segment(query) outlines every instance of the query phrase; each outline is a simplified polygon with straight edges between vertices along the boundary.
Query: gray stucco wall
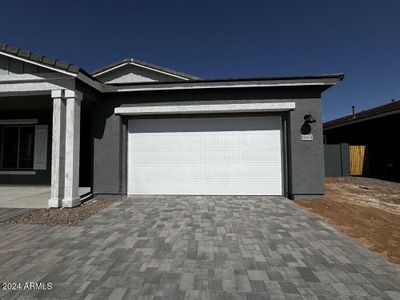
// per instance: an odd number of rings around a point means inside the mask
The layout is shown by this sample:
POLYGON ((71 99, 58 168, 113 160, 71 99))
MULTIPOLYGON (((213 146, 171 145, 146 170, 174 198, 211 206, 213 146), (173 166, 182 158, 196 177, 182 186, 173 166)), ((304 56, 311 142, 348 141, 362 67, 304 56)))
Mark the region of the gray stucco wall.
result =
POLYGON ((104 94, 95 105, 93 115, 94 156, 93 175, 93 194, 123 194, 125 190, 126 147, 126 131, 124 131, 124 121, 121 117, 114 115, 114 108, 119 106, 140 103, 163 102, 231 100, 267 99, 272 102, 285 101, 296 101, 296 109, 288 114, 288 187, 287 194, 292 198, 307 198, 324 194, 324 167, 322 135, 320 88, 309 88, 269 88, 225 90, 213 90, 162 92, 143 92, 116 94, 104 94), (300 141, 302 127, 305 113, 311 113, 318 122, 311 124, 314 141, 300 141))
POLYGON ((334 144, 324 145, 325 177, 343 177, 350 176, 349 148, 349 144, 345 143, 340 144, 334 144))
POLYGON ((289 187, 289 193, 291 197, 297 199, 306 198, 310 195, 320 195, 324 194, 324 164, 323 137, 321 117, 321 98, 311 98, 309 99, 302 99, 296 100, 296 109, 290 113, 289 124, 290 136, 289 140, 290 154, 290 169, 289 173, 291 177, 291 184, 289 187), (311 128, 310 132, 313 136, 313 141, 301 140, 302 128, 304 121, 304 115, 310 114, 315 118, 316 122, 310 124, 311 128))
POLYGON ((103 99, 94 107, 93 116, 93 134, 94 140, 93 149, 93 194, 120 194, 122 190, 121 187, 122 176, 121 161, 121 132, 122 128, 121 123, 121 118, 113 114, 113 111, 117 101, 112 99, 103 99))

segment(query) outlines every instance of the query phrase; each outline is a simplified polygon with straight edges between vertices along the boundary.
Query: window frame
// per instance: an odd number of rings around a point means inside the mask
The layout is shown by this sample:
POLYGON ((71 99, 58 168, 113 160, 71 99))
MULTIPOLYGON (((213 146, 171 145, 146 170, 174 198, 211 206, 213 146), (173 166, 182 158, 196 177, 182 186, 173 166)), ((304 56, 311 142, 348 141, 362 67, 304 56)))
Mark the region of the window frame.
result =
POLYGON ((35 142, 35 125, 29 124, 24 125, 20 124, 13 124, 7 125, 9 124, 5 125, 0 125, 0 133, 1 137, 0 144, 0 170, 34 170, 34 162, 35 142), (3 167, 4 149, 4 129, 6 128, 18 128, 18 135, 17 162, 17 166, 15 167, 9 168, 3 167), (32 154, 33 156, 32 167, 28 168, 23 168, 19 167, 20 163, 20 150, 21 138, 20 140, 21 134, 21 128, 27 128, 25 127, 29 127, 33 129, 33 141, 32 154))

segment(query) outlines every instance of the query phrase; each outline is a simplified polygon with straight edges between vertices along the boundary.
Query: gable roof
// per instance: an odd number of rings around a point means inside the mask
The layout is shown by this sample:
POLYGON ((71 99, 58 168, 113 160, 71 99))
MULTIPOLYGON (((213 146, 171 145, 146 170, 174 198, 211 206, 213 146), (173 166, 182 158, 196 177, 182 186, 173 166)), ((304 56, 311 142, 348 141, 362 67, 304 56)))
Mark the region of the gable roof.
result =
POLYGON ((75 74, 82 73, 92 78, 91 74, 90 74, 83 69, 75 65, 55 59, 49 57, 34 53, 33 52, 16 47, 6 44, 0 44, 0 52, 21 58, 21 59, 26 60, 40 64, 44 66, 75 74))
POLYGON ((135 59, 131 58, 127 58, 116 62, 98 69, 92 72, 92 76, 96 77, 122 67, 126 65, 133 65, 141 67, 152 70, 156 72, 163 73, 169 75, 178 79, 187 80, 196 80, 200 78, 194 76, 173 70, 163 67, 145 62, 135 59))
POLYGON ((358 122, 364 121, 381 117, 392 114, 400 113, 400 100, 397 100, 390 103, 369 109, 361 111, 357 113, 349 115, 329 121, 324 123, 323 126, 324 129, 329 129, 343 126, 358 122))
POLYGON ((272 77, 256 78, 216 79, 210 79, 204 80, 197 77, 133 59, 122 60, 98 70, 90 74, 83 69, 75 65, 41 55, 19 48, 4 44, 0 44, 0 55, 4 55, 8 57, 30 63, 75 77, 90 86, 101 92, 122 92, 137 91, 160 90, 198 89, 219 88, 266 87, 301 86, 320 86, 322 91, 334 85, 339 81, 343 80, 344 73, 310 76, 272 77), (124 64, 134 64, 139 65, 144 68, 153 69, 156 71, 167 73, 178 79, 170 82, 148 82, 117 84, 104 84, 94 76, 107 72, 124 64))

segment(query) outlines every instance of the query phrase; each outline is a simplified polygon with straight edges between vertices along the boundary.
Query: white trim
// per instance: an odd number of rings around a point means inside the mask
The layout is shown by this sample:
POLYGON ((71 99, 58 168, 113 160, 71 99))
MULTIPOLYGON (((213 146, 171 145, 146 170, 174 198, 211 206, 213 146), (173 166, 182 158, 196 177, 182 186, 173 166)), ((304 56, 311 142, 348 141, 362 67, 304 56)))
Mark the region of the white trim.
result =
POLYGON ((100 76, 104 74, 112 71, 122 67, 128 64, 126 61, 125 63, 123 63, 113 67, 100 72, 93 75, 95 77, 100 76))
POLYGON ((0 175, 36 175, 36 171, 0 171, 0 175))
POLYGON ((64 198, 62 202, 63 207, 73 207, 80 204, 79 189, 79 166, 80 144, 81 98, 81 92, 66 90, 65 93, 66 105, 65 146, 65 169, 64 192, 64 198))
POLYGON ((34 170, 46 170, 47 168, 47 159, 48 149, 47 145, 48 137, 48 125, 36 125, 35 128, 34 152, 34 170))
POLYGON ((67 98, 75 98, 81 100, 83 99, 83 94, 81 92, 74 90, 65 90, 64 93, 64 97, 67 98))
POLYGON ((58 90, 52 90, 51 93, 51 98, 63 98, 64 96, 64 90, 60 89, 58 90))
MULTIPOLYGON (((135 88, 129 87, 125 88, 117 87, 116 92, 123 92, 144 91, 152 91, 173 90, 182 90, 205 89, 209 89, 232 88, 239 88, 262 87, 280 87, 313 86, 318 86, 335 85, 335 83, 317 82, 311 83, 313 82, 295 83, 278 83, 268 82, 266 83, 246 84, 224 85, 204 85, 182 86, 177 86, 167 87, 169 86, 161 87, 133 87, 135 88)), ((115 92, 114 90, 104 90, 104 92, 115 92)))
POLYGON ((149 70, 163 74, 185 80, 189 80, 188 78, 171 73, 163 71, 153 68, 137 63, 129 61, 130 62, 126 62, 122 63, 121 64, 108 69, 100 72, 92 76, 95 77, 100 76, 104 74, 120 68, 127 65, 132 65, 147 69, 149 70))
POLYGON ((0 125, 25 125, 36 124, 38 123, 38 119, 0 119, 0 125))
POLYGON ((62 200, 64 196, 65 164, 65 117, 65 108, 66 108, 64 96, 64 91, 60 90, 59 92, 54 91, 52 99, 53 101, 52 126, 51 171, 51 193, 48 205, 50 207, 60 207, 62 204, 62 200))
POLYGON ((250 112, 282 111, 295 110, 295 102, 257 102, 235 103, 229 103, 203 104, 193 103, 191 104, 187 104, 179 105, 181 104, 169 105, 158 105, 119 107, 115 108, 114 113, 120 115, 142 115, 165 114, 197 114, 206 113, 227 113, 250 112))

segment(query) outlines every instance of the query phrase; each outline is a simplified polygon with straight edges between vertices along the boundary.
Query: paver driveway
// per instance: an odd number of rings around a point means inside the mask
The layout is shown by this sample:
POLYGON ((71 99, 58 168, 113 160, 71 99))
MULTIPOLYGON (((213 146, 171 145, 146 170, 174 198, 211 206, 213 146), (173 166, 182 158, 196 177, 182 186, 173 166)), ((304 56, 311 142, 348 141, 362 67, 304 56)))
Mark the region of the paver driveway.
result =
MULTIPOLYGON (((149 196, 121 201, 88 220, 80 226, 68 227, 17 225, 0 224, 0 274, 2 282, 53 282, 53 289, 49 291, 25 291, 23 295, 31 297, 99 299, 110 297, 114 299, 160 299, 164 297, 171 299, 191 298, 218 299, 294 299, 331 298, 400 299, 400 270, 355 242, 338 233, 332 228, 318 220, 289 200, 281 197, 243 197, 149 196)), ((19 297, 21 293, 1 291, 1 295, 8 298, 19 297)))

